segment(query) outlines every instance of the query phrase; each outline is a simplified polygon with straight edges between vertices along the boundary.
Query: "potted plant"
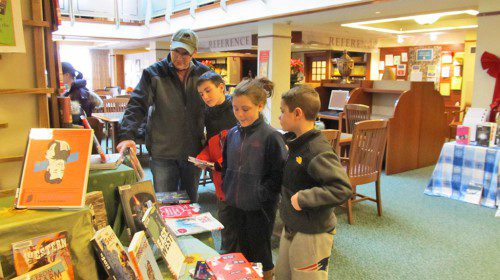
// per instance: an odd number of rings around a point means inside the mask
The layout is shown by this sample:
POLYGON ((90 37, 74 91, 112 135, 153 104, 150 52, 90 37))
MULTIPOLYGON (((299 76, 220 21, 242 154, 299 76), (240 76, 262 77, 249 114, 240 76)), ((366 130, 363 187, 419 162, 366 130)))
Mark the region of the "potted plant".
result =
POLYGON ((302 61, 299 59, 295 59, 291 58, 290 63, 290 88, 294 87, 296 83, 302 80, 303 78, 304 65, 302 61))

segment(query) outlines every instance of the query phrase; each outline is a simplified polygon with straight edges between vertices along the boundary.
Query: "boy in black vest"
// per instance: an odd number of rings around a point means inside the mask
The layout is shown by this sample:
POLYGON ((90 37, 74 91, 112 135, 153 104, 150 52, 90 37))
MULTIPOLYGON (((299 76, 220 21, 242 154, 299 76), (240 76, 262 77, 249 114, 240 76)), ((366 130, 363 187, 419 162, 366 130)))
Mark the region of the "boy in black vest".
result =
POLYGON ((278 260, 276 267, 276 279, 328 279, 328 262, 333 245, 333 238, 336 222, 334 207, 341 205, 351 197, 352 191, 348 177, 337 156, 328 142, 320 131, 314 129, 314 122, 320 108, 320 101, 318 93, 310 86, 302 85, 291 89, 282 96, 280 122, 284 130, 293 133, 294 138, 287 142, 289 149, 289 155, 284 168, 282 186, 282 198, 280 206, 280 214, 285 226, 281 236, 278 260))

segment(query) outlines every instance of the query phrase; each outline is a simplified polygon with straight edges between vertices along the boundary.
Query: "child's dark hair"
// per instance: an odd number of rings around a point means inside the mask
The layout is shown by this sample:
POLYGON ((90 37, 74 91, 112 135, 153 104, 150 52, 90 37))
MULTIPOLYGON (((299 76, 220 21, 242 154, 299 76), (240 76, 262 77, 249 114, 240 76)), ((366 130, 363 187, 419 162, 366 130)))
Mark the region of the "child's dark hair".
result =
POLYGON ((75 69, 70 63, 66 62, 61 62, 63 74, 68 74, 74 79, 83 79, 83 74, 79 71, 75 70, 75 69), (77 73, 79 74, 76 74, 77 73))
POLYGON ((217 73, 213 71, 210 71, 206 72, 199 77, 197 82, 196 85, 197 87, 201 85, 203 83, 207 81, 211 81, 215 86, 219 86, 221 84, 225 84, 223 79, 222 76, 217 73))
POLYGON ((320 100, 319 95, 312 86, 308 85, 299 85, 289 90, 289 91, 282 95, 282 100, 287 106, 290 111, 294 111, 297 107, 301 109, 304 113, 306 120, 313 121, 315 120, 317 116, 320 109, 321 104, 320 100))
POLYGON ((274 83, 265 77, 258 77, 254 79, 245 79, 238 84, 235 89, 233 93, 233 97, 242 96, 248 96, 254 105, 266 104, 267 98, 271 97, 274 87, 274 83))

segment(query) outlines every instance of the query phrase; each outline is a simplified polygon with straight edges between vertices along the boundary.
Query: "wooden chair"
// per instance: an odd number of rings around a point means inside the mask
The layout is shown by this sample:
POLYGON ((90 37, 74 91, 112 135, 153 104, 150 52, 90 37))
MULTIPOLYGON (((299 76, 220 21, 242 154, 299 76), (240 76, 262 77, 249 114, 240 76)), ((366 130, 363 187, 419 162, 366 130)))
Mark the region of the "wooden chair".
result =
POLYGON ((350 157, 342 160, 347 161, 347 171, 353 190, 353 195, 346 203, 348 220, 349 224, 353 224, 352 204, 366 200, 369 200, 377 203, 378 216, 382 215, 382 207, 380 191, 380 181, 382 165, 386 144, 387 136, 387 121, 383 120, 370 120, 356 123, 353 134, 353 139, 351 144, 350 157), (356 186, 369 183, 375 182, 376 192, 376 198, 369 197, 356 192, 356 186))
MULTIPOLYGON (((355 123, 362 121, 369 120, 371 116, 371 112, 370 107, 365 105, 359 104, 346 104, 343 112, 339 115, 341 121, 344 117, 346 119, 346 123, 345 132, 351 134, 353 133, 355 123)), ((339 121, 339 130, 342 131, 342 123, 343 122, 339 121)))
POLYGON ((332 148, 338 156, 339 154, 340 156, 340 145, 339 145, 341 133, 339 130, 329 129, 325 129, 321 130, 322 133, 325 137, 330 143, 332 148))
POLYGON ((108 90, 102 89, 97 89, 93 91, 95 92, 95 93, 100 96, 102 100, 109 99, 107 98, 112 98, 112 94, 108 90))
POLYGON ((103 100, 104 103, 103 108, 104 106, 104 111, 105 113, 112 112, 121 112, 125 111, 125 109, 129 101, 129 99, 125 98, 109 98, 111 99, 107 99, 103 100))

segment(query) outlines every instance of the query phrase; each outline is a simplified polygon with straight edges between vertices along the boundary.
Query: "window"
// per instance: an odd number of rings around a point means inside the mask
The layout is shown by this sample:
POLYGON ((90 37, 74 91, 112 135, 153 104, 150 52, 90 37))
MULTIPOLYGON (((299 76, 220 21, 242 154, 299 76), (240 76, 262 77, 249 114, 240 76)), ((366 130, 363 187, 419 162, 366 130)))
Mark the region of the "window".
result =
POLYGON ((321 60, 319 61, 312 61, 311 74, 311 80, 314 81, 320 81, 324 79, 326 79, 326 61, 321 60))

